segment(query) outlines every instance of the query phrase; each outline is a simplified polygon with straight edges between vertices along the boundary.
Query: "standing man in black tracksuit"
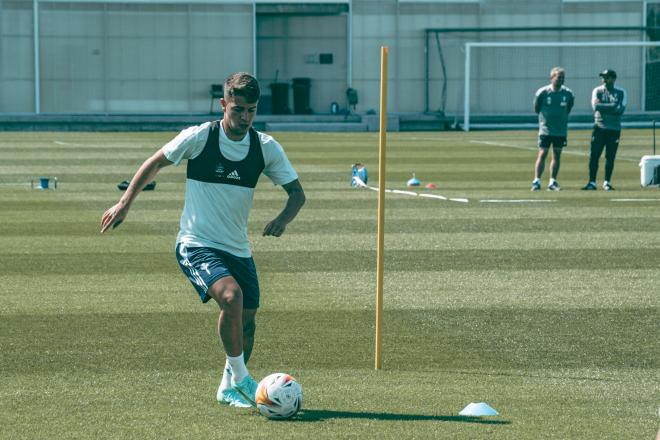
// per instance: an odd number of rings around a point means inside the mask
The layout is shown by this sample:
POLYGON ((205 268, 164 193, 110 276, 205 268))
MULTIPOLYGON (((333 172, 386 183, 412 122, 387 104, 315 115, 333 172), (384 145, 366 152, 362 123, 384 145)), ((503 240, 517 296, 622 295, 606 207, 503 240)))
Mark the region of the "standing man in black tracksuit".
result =
POLYGON ((607 191, 615 190, 611 183, 611 179, 614 166, 614 162, 619 145, 621 129, 621 117, 625 110, 627 103, 627 94, 625 90, 614 86, 617 76, 615 70, 607 69, 599 74, 602 79, 602 84, 594 89, 592 93, 592 106, 595 117, 595 123, 592 135, 589 165, 589 181, 581 190, 597 190, 596 178, 600 156, 605 148, 605 174, 602 188, 607 191))

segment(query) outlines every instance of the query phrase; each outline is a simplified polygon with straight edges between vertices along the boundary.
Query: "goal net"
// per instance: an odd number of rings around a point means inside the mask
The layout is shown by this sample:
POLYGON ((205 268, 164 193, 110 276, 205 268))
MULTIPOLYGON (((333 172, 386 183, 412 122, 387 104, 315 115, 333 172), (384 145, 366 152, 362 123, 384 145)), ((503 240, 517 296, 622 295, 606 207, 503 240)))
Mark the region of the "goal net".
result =
POLYGON ((653 87, 660 82, 660 77, 656 78, 657 69, 648 69, 649 62, 653 62, 660 42, 634 41, 580 42, 545 42, 469 42, 465 44, 465 62, 463 116, 463 130, 470 131, 471 117, 487 115, 501 115, 510 116, 530 114, 534 95, 537 89, 549 83, 549 71, 556 66, 562 66, 566 71, 565 86, 574 91, 576 99, 573 114, 586 114, 591 112, 590 100, 593 88, 601 83, 597 74, 607 68, 615 70, 618 74, 617 85, 626 90, 628 100, 627 113, 646 112, 647 85, 653 87))

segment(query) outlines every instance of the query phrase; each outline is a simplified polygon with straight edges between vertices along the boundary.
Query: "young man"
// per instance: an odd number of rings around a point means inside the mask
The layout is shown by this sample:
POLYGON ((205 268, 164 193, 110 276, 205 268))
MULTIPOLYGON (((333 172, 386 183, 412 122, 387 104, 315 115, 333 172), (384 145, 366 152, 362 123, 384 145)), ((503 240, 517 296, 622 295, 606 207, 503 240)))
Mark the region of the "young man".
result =
POLYGON ((188 128, 183 131, 142 164, 120 201, 104 213, 101 222, 101 233, 117 226, 126 219, 130 206, 143 187, 154 178, 160 169, 187 159, 187 175, 185 200, 176 246, 176 257, 183 272, 189 278, 204 304, 212 298, 219 306, 218 333, 226 354, 224 373, 217 394, 217 401, 233 406, 244 407, 253 405, 257 383, 248 373, 246 366, 253 348, 255 329, 255 318, 259 302, 260 290, 247 232, 247 224, 255 187, 262 171, 274 183, 282 186, 288 194, 286 205, 279 215, 265 226, 262 235, 280 237, 305 203, 305 196, 297 175, 280 145, 271 137, 252 128, 260 92, 257 79, 245 73, 236 73, 229 76, 224 84, 224 97, 219 100, 224 112, 223 119, 188 128))
POLYGON ((539 126, 538 152, 535 164, 535 177, 532 183, 531 191, 538 191, 541 187, 541 178, 544 171, 545 161, 551 146, 554 148, 550 166, 551 174, 547 190, 559 191, 560 187, 557 181, 562 150, 567 144, 567 121, 574 104, 574 95, 572 91, 563 85, 565 78, 565 70, 560 67, 554 67, 550 72, 550 84, 541 88, 536 92, 534 102, 534 111, 538 114, 539 126))
POLYGON ((611 179, 614 167, 614 163, 620 139, 621 127, 621 117, 625 110, 627 103, 627 95, 625 90, 614 86, 617 76, 615 70, 607 69, 599 74, 602 79, 602 84, 594 89, 592 93, 592 107, 594 111, 595 121, 592 135, 589 165, 589 181, 581 190, 597 190, 596 180, 599 159, 605 149, 605 177, 603 185, 603 189, 607 191, 615 190, 611 183, 611 179))

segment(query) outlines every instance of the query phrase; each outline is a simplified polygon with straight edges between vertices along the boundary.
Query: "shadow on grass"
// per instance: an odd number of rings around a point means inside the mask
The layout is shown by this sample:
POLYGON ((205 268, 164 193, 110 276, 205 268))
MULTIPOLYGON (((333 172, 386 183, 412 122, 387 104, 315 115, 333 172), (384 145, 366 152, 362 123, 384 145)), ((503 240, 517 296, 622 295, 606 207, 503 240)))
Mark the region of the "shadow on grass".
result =
POLYGON ((374 412, 362 412, 340 411, 313 409, 304 409, 296 416, 294 420, 306 422, 316 422, 334 419, 364 419, 381 420, 404 421, 434 421, 449 422, 470 423, 492 425, 507 425, 511 423, 510 421, 485 419, 480 417, 474 417, 454 415, 435 415, 413 414, 405 414, 374 412))

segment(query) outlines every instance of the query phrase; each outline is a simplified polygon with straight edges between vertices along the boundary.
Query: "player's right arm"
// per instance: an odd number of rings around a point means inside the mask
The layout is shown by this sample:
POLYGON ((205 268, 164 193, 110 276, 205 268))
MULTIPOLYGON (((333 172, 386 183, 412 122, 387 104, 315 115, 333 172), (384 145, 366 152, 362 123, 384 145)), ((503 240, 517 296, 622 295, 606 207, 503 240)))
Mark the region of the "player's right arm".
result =
POLYGON ((103 233, 111 227, 117 227, 126 217, 131 205, 139 193, 148 183, 152 181, 161 169, 174 163, 167 159, 161 149, 154 154, 142 164, 131 181, 127 189, 117 204, 105 211, 101 220, 101 233, 103 233))
POLYGON ((533 104, 534 110, 534 112, 538 114, 541 110, 541 106, 544 98, 543 87, 536 92, 533 104))

